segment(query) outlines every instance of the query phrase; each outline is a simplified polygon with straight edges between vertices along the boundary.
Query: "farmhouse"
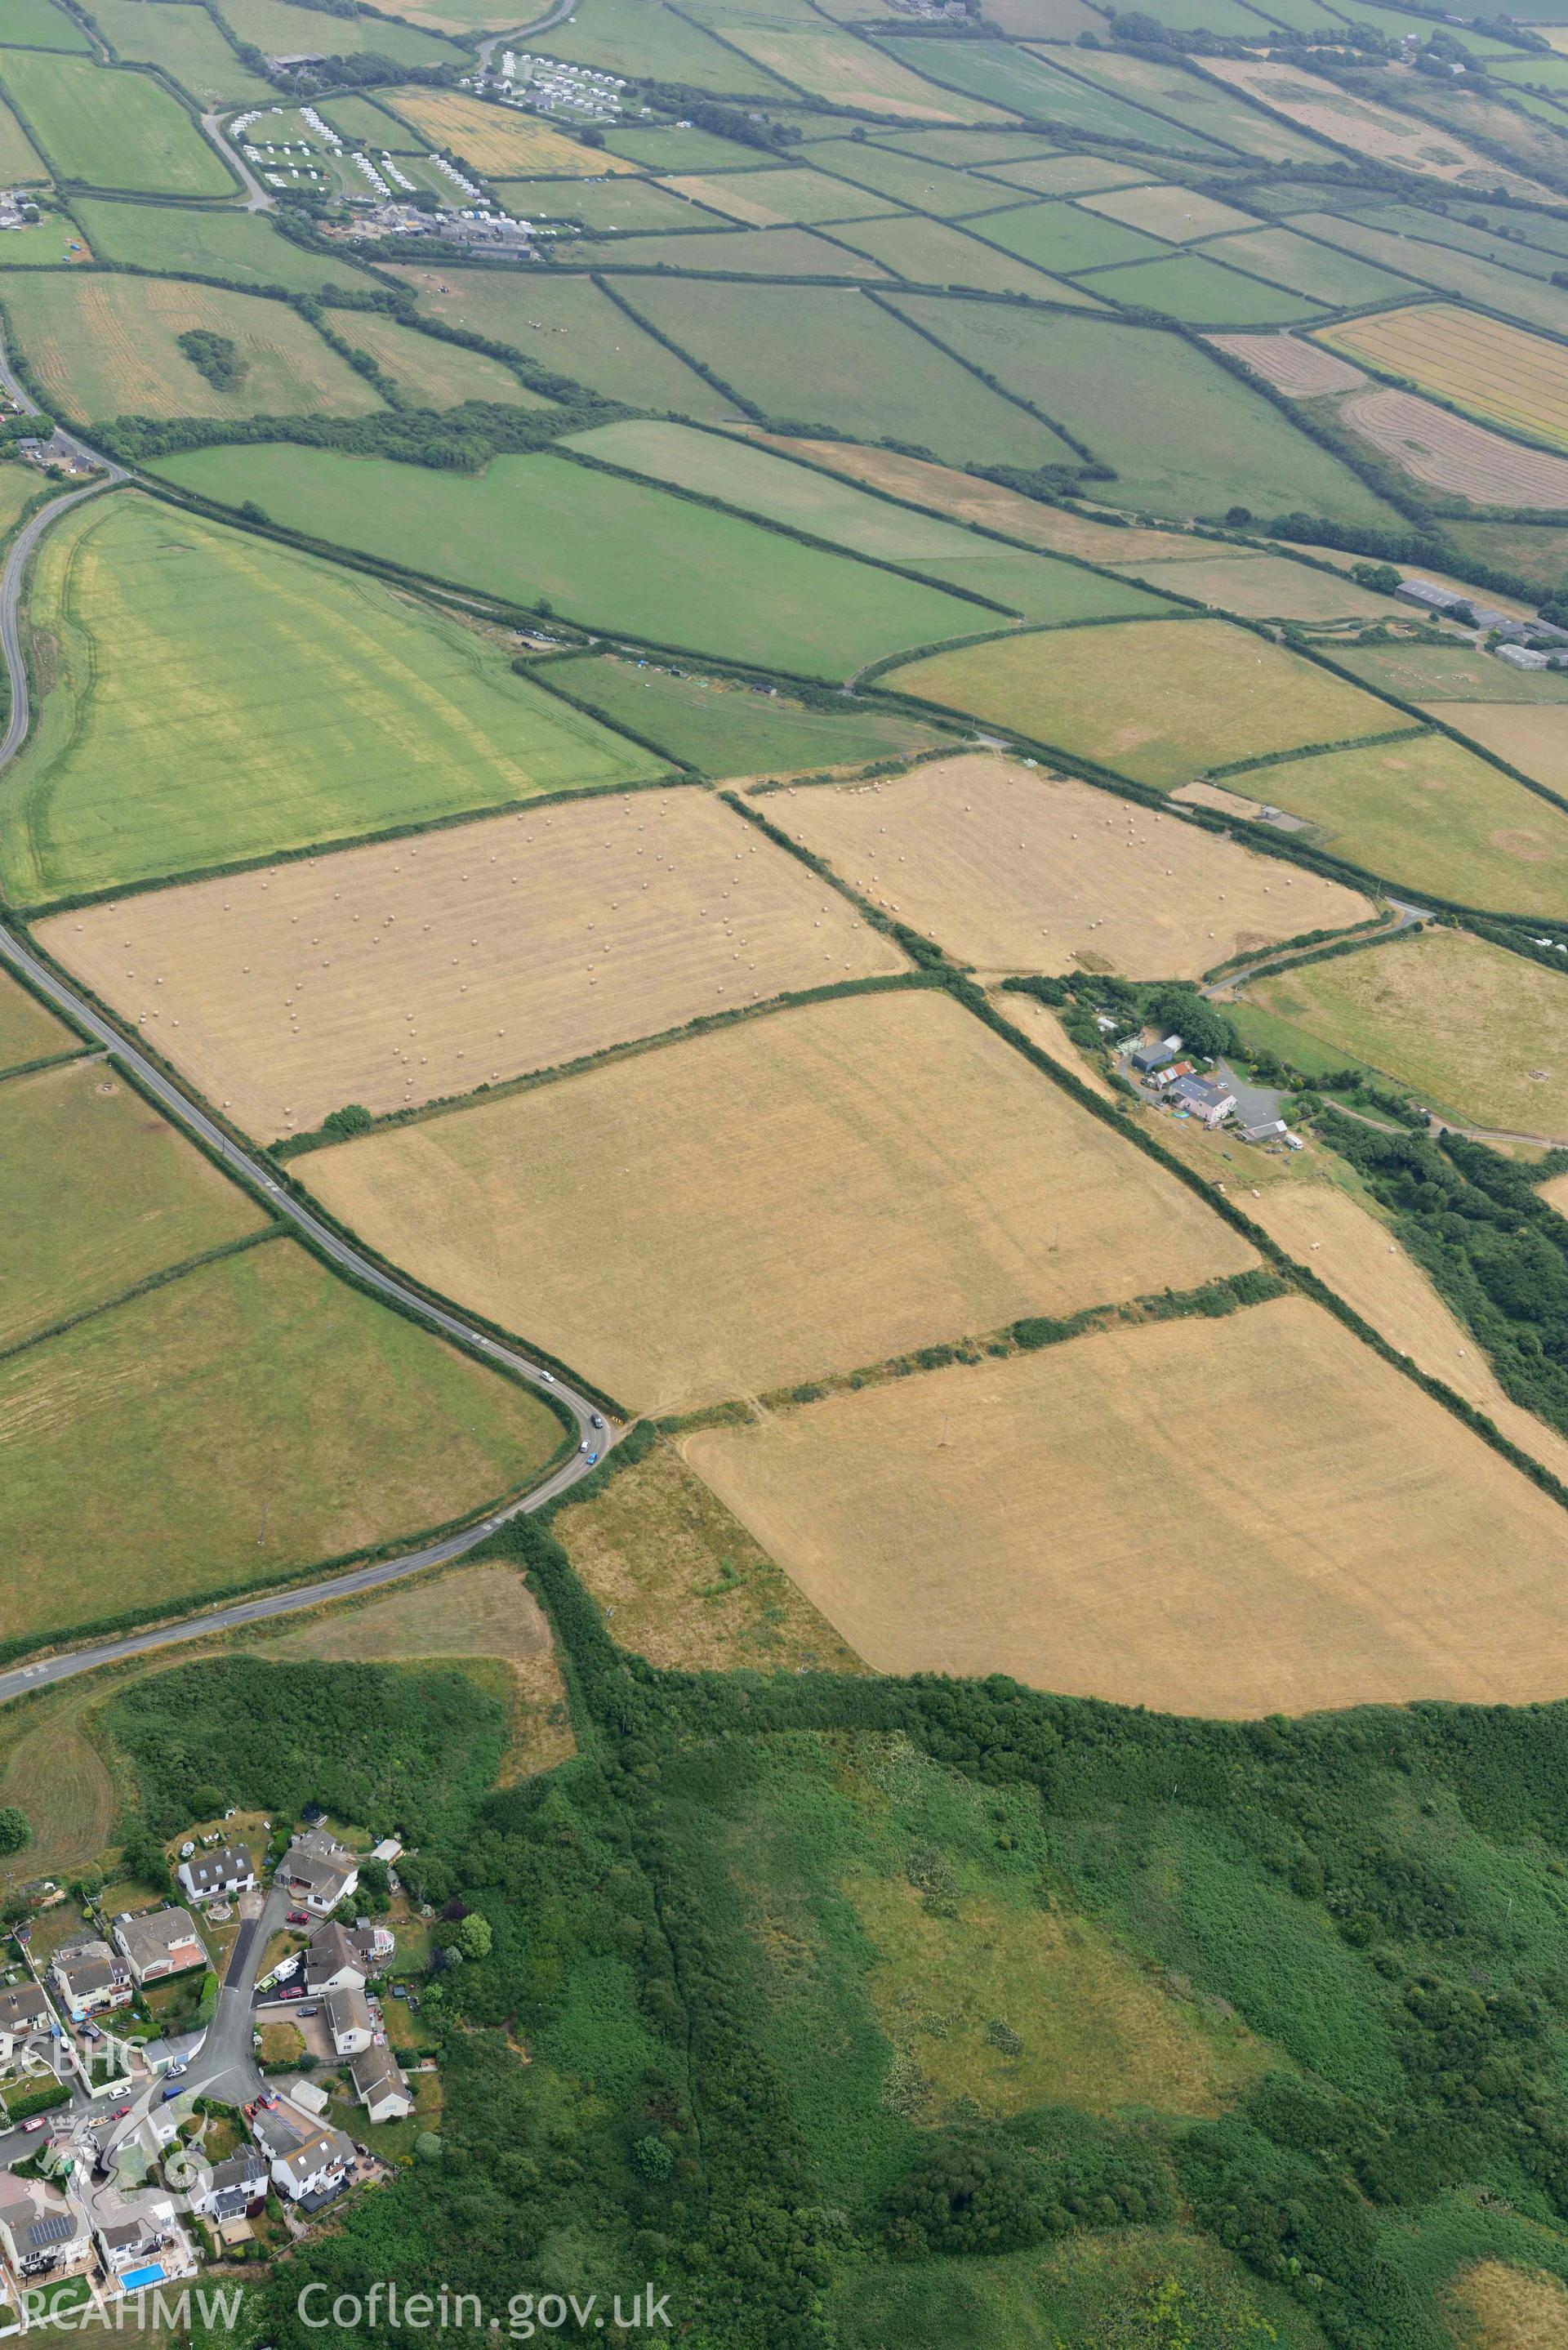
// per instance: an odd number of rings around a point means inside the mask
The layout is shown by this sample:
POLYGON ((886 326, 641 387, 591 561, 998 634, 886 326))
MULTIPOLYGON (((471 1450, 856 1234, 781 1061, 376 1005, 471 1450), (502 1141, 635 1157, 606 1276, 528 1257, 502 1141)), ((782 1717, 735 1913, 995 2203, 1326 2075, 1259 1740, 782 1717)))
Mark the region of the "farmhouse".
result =
POLYGON ((140 1985, 207 1964, 207 1952, 191 1914, 182 1908, 169 1907, 157 1911, 137 1915, 127 1913, 113 1920, 112 1932, 116 1945, 128 1960, 140 1985))
POLYGON ((291 1844, 278 1868, 278 1878, 308 1908, 325 1917, 343 1900, 350 1898, 358 1887, 358 1863, 355 1856, 338 1844, 326 1830, 318 1826, 308 1828, 291 1844))
POLYGON ((256 1882, 254 1858, 248 1848, 241 1845, 181 1862, 176 1874, 189 1898, 198 1901, 230 1897, 252 1888, 256 1882))
POLYGON ((74 2021, 101 2010, 114 2010, 128 2003, 134 1994, 130 1969, 108 1942, 89 1937, 61 1949, 53 1958, 50 1972, 74 2021))
POLYGON ((41 2181, 21 2178, 8 2171, 0 2171, 0 2246, 12 2271, 20 2279, 78 2268, 90 2254, 90 2241, 84 2220, 61 2194, 41 2181))
POLYGON ((371 2124, 404 2118, 413 2110, 413 2098, 405 2076, 389 2049, 369 2047, 351 2060, 350 2072, 356 2092, 371 2124))
POLYGON ((1199 1118, 1210 1129, 1217 1128, 1236 1107, 1236 1096, 1220 1084, 1194 1076, 1185 1076, 1176 1080, 1169 1088, 1167 1097, 1199 1118))
POLYGON ((374 2033, 370 2012, 362 1989, 352 1986, 328 1993, 324 2003, 324 2018, 337 2054, 353 2057, 370 2048, 374 2033))

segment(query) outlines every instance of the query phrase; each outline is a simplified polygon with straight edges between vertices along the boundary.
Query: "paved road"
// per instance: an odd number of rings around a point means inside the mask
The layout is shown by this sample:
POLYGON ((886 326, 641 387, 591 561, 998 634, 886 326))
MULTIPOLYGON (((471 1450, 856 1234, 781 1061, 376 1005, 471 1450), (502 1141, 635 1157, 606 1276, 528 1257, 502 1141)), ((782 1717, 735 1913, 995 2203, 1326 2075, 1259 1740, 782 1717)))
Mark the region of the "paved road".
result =
MULTIPOLYGON (((1206 997, 1216 998, 1245 984, 1259 970, 1288 967, 1288 962, 1319 953, 1322 948, 1303 948, 1282 962, 1280 949, 1262 953, 1246 966, 1230 972, 1199 991, 1206 997)), ((1399 919, 1379 933, 1366 932, 1365 942, 1369 945, 1383 942, 1416 924, 1431 919, 1429 910, 1386 896, 1386 902, 1399 919)))
POLYGON ((492 58, 497 47, 508 47, 528 36, 547 31, 568 19, 576 9, 578 0, 554 0, 554 4, 545 15, 513 30, 493 35, 478 44, 476 53, 482 71, 492 71, 492 58))
POLYGON ((246 211, 253 213, 274 209, 276 199, 265 190, 244 157, 223 129, 223 112, 209 112, 201 117, 202 129, 227 163, 234 169, 243 182, 246 192, 246 211))
MULTIPOLYGON (((604 1454, 619 1433, 613 1423, 597 1425, 597 1407, 572 1386, 384 1271, 320 1221, 113 1024, 43 962, 20 935, 0 922, 0 962, 19 973, 136 1079, 176 1123, 196 1138, 266 1207, 297 1229, 329 1261, 449 1340, 560 1399, 575 1423, 578 1450, 536 1487, 481 1521, 408 1555, 345 1570, 342 1574, 50 1657, 0 1675, 0 1701, 125 1658, 270 1617, 291 1614, 327 1599, 379 1586, 463 1555, 514 1515, 540 1509, 587 1473, 589 1451, 604 1454)), ((11 681, 12 719, 0 747, 0 768, 14 754, 26 733, 28 714, 27 684, 18 636, 19 599, 26 567, 39 535, 63 510, 107 484, 54 502, 33 520, 12 546, 0 576, 0 647, 11 681)), ((0 382, 10 382, 9 371, 0 355, 0 382)), ((126 478, 114 467, 108 479, 126 478)))

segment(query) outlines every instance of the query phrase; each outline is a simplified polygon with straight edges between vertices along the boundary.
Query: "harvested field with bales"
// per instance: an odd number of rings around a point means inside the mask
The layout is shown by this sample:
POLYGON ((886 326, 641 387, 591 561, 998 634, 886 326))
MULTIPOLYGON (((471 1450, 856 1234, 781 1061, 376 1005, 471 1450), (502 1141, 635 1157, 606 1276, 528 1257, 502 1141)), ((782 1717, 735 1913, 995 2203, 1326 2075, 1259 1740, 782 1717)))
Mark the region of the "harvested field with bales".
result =
POLYGON ((1450 304, 1428 304, 1320 328, 1319 339, 1389 374, 1400 376, 1485 421, 1497 423, 1557 448, 1568 449, 1568 359, 1562 346, 1506 323, 1450 304))
POLYGON ((454 153, 462 162, 492 178, 560 177, 593 178, 634 172, 636 167, 605 149, 590 150, 535 119, 453 90, 432 89, 404 85, 389 100, 395 112, 429 140, 431 147, 454 153))
POLYGON ((1327 1046, 1415 1088, 1420 1101, 1464 1123, 1488 1129, 1568 1141, 1568 978, 1479 938, 1442 928, 1383 947, 1303 966, 1251 983, 1247 998, 1303 1029, 1327 1046))
POLYGON ((781 1012, 517 1095, 319 1153, 306 1162, 310 1187, 344 1222, 425 1282, 569 1358, 607 1391, 639 1411, 678 1411, 855 1367, 1011 1321, 1241 1270, 1253 1253, 1195 1198, 1099 1123, 942 993, 913 990, 781 1012))
POLYGON ((767 815, 870 899, 965 961, 989 971, 1111 971, 1136 977, 1194 977, 1239 953, 1313 930, 1347 929, 1373 913, 1370 901, 1350 889, 1252 853, 1171 816, 1133 806, 1085 784, 992 754, 971 754, 924 764, 899 778, 770 795, 759 804, 767 815))
POLYGON ((1232 780, 1235 792, 1283 809, 1315 827, 1321 846, 1397 884, 1499 911, 1550 916, 1561 912, 1568 887, 1568 813, 1441 734, 1416 733, 1392 742, 1287 761, 1245 772, 1232 780))
POLYGON ((0 972, 0 1076, 58 1055, 85 1049, 77 1035, 46 1009, 40 1002, 7 974, 0 972))
POLYGON ((1360 370, 1314 343, 1282 332, 1272 334, 1212 334, 1205 339, 1239 359, 1278 390, 1296 398, 1319 397, 1354 390, 1366 380, 1360 370))
POLYGON ((353 572, 123 492, 83 504, 45 537, 33 572, 26 616, 54 677, 30 740, 0 785, 0 879, 12 899, 28 904, 435 817, 565 786, 619 784, 658 772, 660 761, 514 674, 503 650, 455 619, 353 572))
POLYGON ((1428 1698, 1512 1704, 1550 1697, 1568 1675, 1568 1637, 1559 1599, 1568 1558, 1568 1515, 1320 1307, 1291 1296, 1216 1322, 1199 1317, 1115 1328, 1040 1351, 843 1393, 762 1422, 696 1431, 682 1445, 693 1466, 869 1663, 890 1672, 1008 1673, 1040 1687, 1187 1713, 1241 1717, 1428 1698))
POLYGON ((835 893, 715 799, 691 789, 572 802, 155 893, 64 915, 42 926, 40 940, 246 1130, 264 1139, 308 1131, 348 1102, 380 1115, 565 1062, 787 991, 904 971, 905 958, 835 893))
POLYGON ((1427 400, 1387 387, 1357 392, 1340 405, 1339 419, 1414 477, 1446 494, 1466 497, 1473 504, 1550 509, 1568 507, 1568 461, 1528 449, 1427 400))
POLYGON ((888 688, 1019 731, 1039 742, 1141 782, 1169 789, 1232 761, 1270 755, 1311 743, 1341 742, 1386 732, 1395 715, 1368 695, 1257 636, 1214 619, 1135 621, 1005 639, 928 657, 887 675, 888 688))
POLYGON ((193 1149, 102 1060, 82 1058, 14 1079, 0 1088, 0 1192, 5 1200, 8 1245, 0 1262, 0 1352, 67 1318, 99 1306, 156 1274, 264 1229, 266 1220, 253 1200, 193 1149))
POLYGON ((561 1442, 560 1425, 538 1400, 337 1281, 290 1242, 276 1240, 207 1265, 16 1355, 0 1366, 0 1538, 13 1567, 0 1608, 0 1638, 61 1631, 132 1608, 174 1609, 189 1595, 267 1581, 362 1546, 409 1536, 533 1482, 561 1442))
POLYGON ((1245 1200, 1246 1211, 1298 1262, 1310 1269, 1397 1349, 1485 1413, 1507 1439, 1568 1485, 1568 1440, 1503 1393, 1482 1347, 1446 1305, 1423 1268, 1408 1254, 1390 1227, 1371 1209, 1332 1182, 1288 1180, 1262 1186, 1259 1198, 1245 1200))
POLYGON ((316 412, 332 416, 362 416, 383 408, 379 394, 285 302, 186 281, 131 276, 34 271, 7 279, 5 299, 11 328, 44 397, 67 416, 86 421, 126 415, 244 417, 316 412), (234 343, 241 376, 229 389, 216 389, 180 347, 179 337, 193 331, 217 335, 234 343))

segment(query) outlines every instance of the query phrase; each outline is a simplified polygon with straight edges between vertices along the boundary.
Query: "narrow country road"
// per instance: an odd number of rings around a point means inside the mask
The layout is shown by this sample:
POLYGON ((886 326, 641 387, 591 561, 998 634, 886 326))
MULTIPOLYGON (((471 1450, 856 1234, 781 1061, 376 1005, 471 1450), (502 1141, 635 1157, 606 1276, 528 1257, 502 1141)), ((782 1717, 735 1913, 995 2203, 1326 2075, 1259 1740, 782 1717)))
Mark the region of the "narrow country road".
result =
MULTIPOLYGON (((0 1702, 122 1659, 381 1586, 462 1555, 514 1516, 544 1507, 588 1473, 587 1453, 605 1454, 620 1431, 570 1384, 386 1272, 314 1214, 129 1037, 38 956, 20 933, 0 920, 0 963, 22 977, 79 1031, 105 1049, 176 1124, 196 1139, 272 1212, 289 1222, 332 1263, 446 1339, 559 1399, 574 1420, 578 1450, 533 1490, 470 1526, 407 1555, 350 1568, 316 1582, 241 1600, 198 1615, 48 1657, 0 1674, 0 1702)), ((20 644, 20 601, 27 564, 43 530, 65 509, 128 476, 111 465, 103 480, 42 510, 14 540, 0 571, 0 645, 12 692, 10 720, 0 745, 0 770, 15 756, 29 723, 28 683, 20 644)), ((30 411, 32 407, 0 355, 0 379, 30 411)))
POLYGON ((510 45, 523 38, 547 31, 571 18, 578 0, 554 0, 554 4, 543 16, 516 28, 490 36, 477 44, 476 54, 482 71, 491 72, 493 54, 497 47, 510 45))
POLYGON ((245 189, 247 212, 254 213, 275 209, 276 200, 264 189, 246 161, 223 127, 223 113, 210 112, 201 116, 201 127, 223 159, 237 174, 245 189))

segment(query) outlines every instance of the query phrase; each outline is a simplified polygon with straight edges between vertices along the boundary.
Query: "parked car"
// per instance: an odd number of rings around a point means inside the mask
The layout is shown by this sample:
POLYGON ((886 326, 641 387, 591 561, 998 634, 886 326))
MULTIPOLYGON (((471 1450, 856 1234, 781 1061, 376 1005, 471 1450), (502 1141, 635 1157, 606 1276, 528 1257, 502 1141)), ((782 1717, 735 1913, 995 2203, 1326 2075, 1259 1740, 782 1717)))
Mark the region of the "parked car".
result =
POLYGON ((308 1912, 298 1908, 287 1912, 286 1922, 291 1925, 305 1925, 309 1923, 308 1912))
POLYGON ((47 2126, 47 2116, 36 2116, 24 2121, 20 2127, 25 2134, 33 2134, 43 2130, 47 2126))
POLYGON ((303 1986, 297 1985, 291 1985, 283 1989, 278 1994, 279 1999, 286 2002, 302 1999, 305 1995, 303 1986))

